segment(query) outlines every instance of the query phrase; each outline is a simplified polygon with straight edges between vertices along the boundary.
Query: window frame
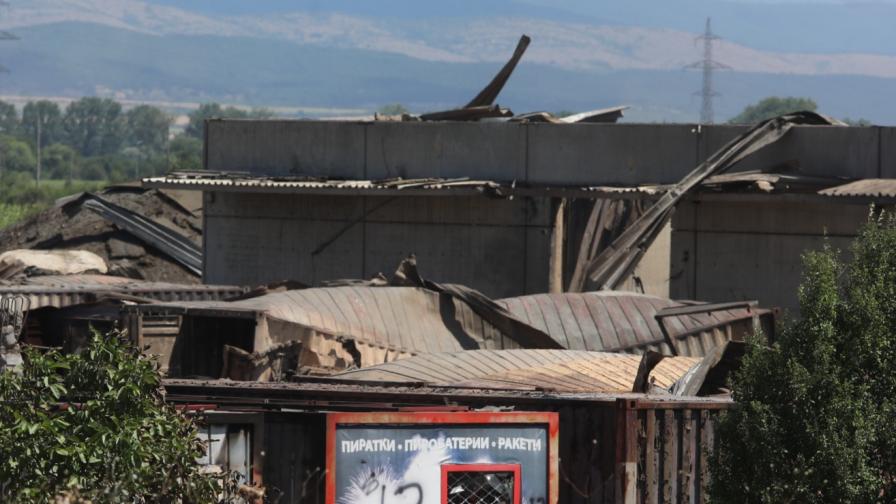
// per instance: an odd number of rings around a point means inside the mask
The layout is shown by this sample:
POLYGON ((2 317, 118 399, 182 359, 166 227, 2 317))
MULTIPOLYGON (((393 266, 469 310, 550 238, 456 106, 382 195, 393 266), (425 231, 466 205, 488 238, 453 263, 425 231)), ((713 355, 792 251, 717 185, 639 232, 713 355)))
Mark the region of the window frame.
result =
POLYGON ((501 472, 505 473, 509 472, 513 474, 513 489, 512 504, 521 504, 521 468, 520 464, 502 464, 480 463, 472 464, 443 464, 440 466, 441 470, 441 504, 448 504, 448 474, 454 472, 488 472, 492 473, 501 472))

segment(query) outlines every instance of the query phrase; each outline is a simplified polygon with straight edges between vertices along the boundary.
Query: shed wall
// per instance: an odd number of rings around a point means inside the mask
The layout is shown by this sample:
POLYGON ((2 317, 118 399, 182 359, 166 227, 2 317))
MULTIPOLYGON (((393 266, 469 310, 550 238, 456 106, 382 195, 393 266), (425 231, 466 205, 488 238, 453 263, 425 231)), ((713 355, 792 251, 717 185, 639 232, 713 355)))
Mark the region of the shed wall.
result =
MULTIPOLYGON (((553 410, 560 414, 559 441, 559 504, 632 503, 700 503, 707 502, 705 488, 709 476, 708 455, 715 447, 714 424, 719 404, 688 403, 661 405, 640 404, 634 409, 626 409, 622 400, 618 403, 546 406, 522 408, 542 411, 553 410)), ((325 441, 326 437, 325 415, 310 413, 265 413, 261 437, 256 431, 254 439, 262 443, 261 469, 264 486, 270 500, 285 504, 324 502, 326 457, 325 441)))
MULTIPOLYGON (((329 121, 212 120, 207 125, 207 170, 248 172, 255 175, 349 178, 430 177, 464 177, 559 185, 595 185, 673 183, 746 128, 742 126, 715 126, 643 124, 542 124, 451 122, 429 123, 360 123, 329 121)), ((896 177, 896 127, 851 127, 799 126, 784 140, 736 167, 736 171, 797 164, 802 173, 809 175, 860 177, 896 177)))
POLYGON ((868 216, 868 206, 851 204, 799 201, 770 197, 764 200, 683 202, 679 204, 672 222, 670 293, 672 298, 718 301, 758 300, 760 305, 781 307, 794 313, 798 312, 797 291, 802 273, 802 254, 808 250, 819 250, 826 244, 845 253, 868 216))
POLYGON ((436 281, 468 285, 494 297, 505 297, 545 291, 547 287, 550 237, 550 200, 546 198, 493 199, 482 197, 336 197, 211 193, 206 196, 205 219, 205 281, 211 283, 225 279, 238 284, 250 285, 288 279, 318 286, 321 281, 343 278, 368 278, 381 272, 391 274, 403 258, 415 253, 423 276, 436 281))

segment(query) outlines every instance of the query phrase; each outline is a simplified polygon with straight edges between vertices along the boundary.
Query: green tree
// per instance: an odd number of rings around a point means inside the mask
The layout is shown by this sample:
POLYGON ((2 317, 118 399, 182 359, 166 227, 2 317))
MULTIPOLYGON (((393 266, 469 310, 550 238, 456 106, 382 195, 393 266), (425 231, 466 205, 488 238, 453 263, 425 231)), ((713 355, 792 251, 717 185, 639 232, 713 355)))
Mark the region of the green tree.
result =
POLYGON ((122 341, 117 333, 96 336, 82 353, 67 355, 53 349, 44 354, 34 350, 27 351, 21 373, 0 372, 0 456, 0 501, 23 503, 51 503, 57 496, 71 493, 94 502, 199 503, 216 502, 221 482, 201 473, 195 461, 205 452, 193 423, 163 401, 158 366, 122 341))
POLYGON ((140 105, 130 110, 125 114, 127 139, 126 143, 141 150, 147 156, 153 153, 164 152, 168 139, 169 129, 172 119, 160 109, 147 105, 140 105))
POLYGON ((800 289, 801 319, 787 328, 770 348, 754 342, 733 381, 732 388, 737 407, 721 417, 718 427, 719 451, 714 461, 711 493, 716 502, 751 503, 801 502, 810 503, 859 502, 893 502, 896 497, 896 445, 892 427, 896 412, 896 376, 892 371, 896 365, 896 221, 890 215, 869 220, 852 247, 852 262, 844 266, 831 248, 806 254, 804 279, 800 289))
POLYGON ((202 168, 202 152, 203 146, 201 141, 185 134, 181 134, 174 138, 171 142, 169 151, 170 161, 170 166, 172 171, 181 171, 198 170, 202 168))
POLYGON ((77 175, 79 159, 78 153, 74 149, 67 145, 57 143, 49 146, 42 152, 42 158, 43 168, 49 179, 62 179, 71 180, 77 175))
POLYGON ((68 143, 84 156, 89 156, 109 154, 116 152, 120 147, 124 139, 125 122, 120 104, 108 98, 86 97, 69 104, 63 118, 63 126, 68 143))
POLYGON ((36 144, 39 129, 41 147, 59 142, 63 138, 62 115, 61 110, 56 103, 45 100, 27 103, 23 109, 21 125, 24 134, 28 141, 36 144))
POLYGON ((36 157, 29 144, 17 138, 6 136, 0 137, 0 173, 13 172, 22 172, 31 173, 35 170, 36 162, 36 157))
POLYGON ((755 104, 747 106, 742 112, 729 120, 729 124, 754 124, 764 120, 784 114, 799 111, 813 111, 817 110, 817 105, 815 101, 809 98, 787 97, 767 97, 755 104))
POLYGON ((250 117, 248 112, 231 106, 223 107, 217 103, 207 103, 201 105, 189 115, 190 120, 188 125, 185 129, 185 134, 197 139, 204 139, 204 124, 206 120, 219 118, 230 119, 244 119, 250 117))
POLYGON ((14 105, 10 103, 0 100, 0 133, 9 135, 13 135, 19 133, 20 123, 18 113, 14 105))

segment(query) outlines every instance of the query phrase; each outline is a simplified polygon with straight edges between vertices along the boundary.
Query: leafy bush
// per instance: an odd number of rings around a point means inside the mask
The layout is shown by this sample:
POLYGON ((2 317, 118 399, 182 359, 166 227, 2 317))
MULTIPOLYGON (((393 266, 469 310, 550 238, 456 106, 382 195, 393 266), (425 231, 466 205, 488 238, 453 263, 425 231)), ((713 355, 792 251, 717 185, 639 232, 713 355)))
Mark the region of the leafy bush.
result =
POLYGON ((198 503, 216 502, 221 482, 200 472, 196 460, 205 451, 192 422, 163 401, 157 365, 123 342, 117 332, 106 336, 96 335, 86 350, 76 355, 66 355, 54 350, 42 354, 33 350, 27 351, 22 373, 0 372, 0 456, 0 502, 49 503, 58 495, 73 494, 92 502, 163 503, 187 502, 198 503))
POLYGON ((870 219, 853 245, 850 265, 841 264, 838 253, 830 248, 804 255, 805 272, 800 292, 801 319, 784 330, 779 339, 770 348, 755 340, 731 386, 738 407, 722 416, 718 427, 719 451, 714 461, 711 495, 717 503, 778 503, 893 502, 896 498, 896 440, 893 427, 896 416, 896 366, 896 220, 890 215, 870 219))

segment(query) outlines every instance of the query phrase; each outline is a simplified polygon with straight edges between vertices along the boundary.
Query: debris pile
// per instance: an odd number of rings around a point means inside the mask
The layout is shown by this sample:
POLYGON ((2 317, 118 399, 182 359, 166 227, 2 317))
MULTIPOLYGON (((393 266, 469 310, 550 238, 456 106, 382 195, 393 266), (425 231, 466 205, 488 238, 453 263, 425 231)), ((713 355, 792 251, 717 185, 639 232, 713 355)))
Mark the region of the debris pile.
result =
POLYGON ((459 121, 504 120, 516 122, 528 122, 562 124, 581 123, 614 123, 623 116, 623 112, 628 106, 618 106, 582 112, 562 117, 543 111, 531 112, 515 115, 510 109, 499 106, 495 101, 515 69, 531 42, 531 38, 526 35, 522 35, 511 57, 487 85, 468 103, 462 107, 447 110, 425 113, 418 116, 413 114, 389 115, 376 114, 373 120, 384 121, 459 121))
MULTIPOLYGON (((0 231, 0 252, 22 249, 84 251, 91 252, 106 262, 108 274, 144 280, 195 284, 201 282, 201 197, 195 194, 187 195, 180 192, 152 190, 128 186, 114 186, 95 194, 83 193, 59 200, 56 205, 20 223, 0 231)), ((4 275, 4 279, 9 279, 11 275, 4 275)))

